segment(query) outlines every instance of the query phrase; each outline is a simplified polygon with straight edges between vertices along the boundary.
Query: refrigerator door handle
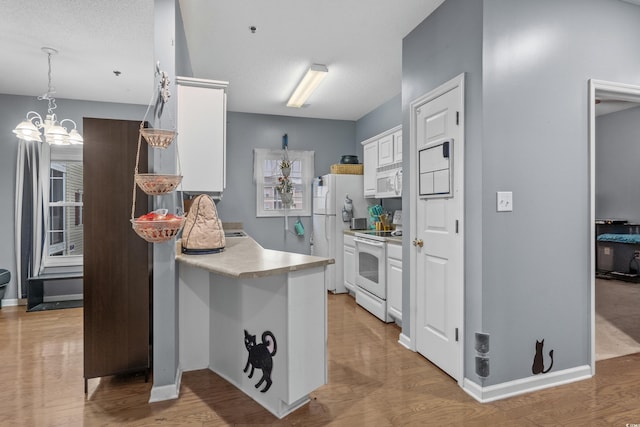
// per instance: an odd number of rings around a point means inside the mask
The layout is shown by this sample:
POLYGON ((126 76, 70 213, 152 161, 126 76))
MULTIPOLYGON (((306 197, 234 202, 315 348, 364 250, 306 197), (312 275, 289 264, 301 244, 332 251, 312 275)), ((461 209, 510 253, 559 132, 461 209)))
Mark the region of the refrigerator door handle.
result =
POLYGON ((324 227, 324 235, 325 241, 329 242, 329 237, 327 232, 328 226, 327 222, 328 220, 328 215, 325 214, 324 217, 325 224, 324 227))
POLYGON ((327 204, 327 202, 329 198, 330 192, 328 186, 327 189, 324 200, 324 211, 325 215, 330 213, 326 210, 328 209, 327 204))

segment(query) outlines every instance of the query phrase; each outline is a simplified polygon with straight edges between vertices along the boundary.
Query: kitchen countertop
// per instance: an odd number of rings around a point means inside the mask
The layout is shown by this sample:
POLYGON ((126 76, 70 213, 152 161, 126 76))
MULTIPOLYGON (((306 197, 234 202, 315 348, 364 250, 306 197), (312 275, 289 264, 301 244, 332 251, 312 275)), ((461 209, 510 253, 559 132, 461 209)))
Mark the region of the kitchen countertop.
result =
MULTIPOLYGON (((177 239, 176 260, 187 265, 201 268, 211 272, 234 278, 253 278, 262 277, 322 266, 335 263, 334 259, 308 255, 265 249, 249 236, 244 237, 225 237, 225 250, 219 253, 200 255, 187 255, 181 253, 181 242, 177 239)), ((224 230, 228 232, 237 230, 224 230)))

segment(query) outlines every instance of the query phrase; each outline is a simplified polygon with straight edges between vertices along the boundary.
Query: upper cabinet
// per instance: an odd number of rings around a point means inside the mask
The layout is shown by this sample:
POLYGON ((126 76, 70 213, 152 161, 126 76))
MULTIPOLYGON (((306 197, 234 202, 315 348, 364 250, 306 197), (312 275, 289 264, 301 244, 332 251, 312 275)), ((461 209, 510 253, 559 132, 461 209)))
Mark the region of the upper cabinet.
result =
POLYGON ((393 162, 398 162, 402 161, 402 131, 401 129, 393 133, 393 148, 394 152, 393 156, 394 158, 393 162))
POLYGON ((383 166, 390 164, 394 162, 394 153, 393 134, 389 134, 379 139, 378 144, 378 167, 383 166))
POLYGON ((183 177, 182 184, 183 191, 190 193, 217 193, 221 195, 226 185, 226 89, 229 82, 183 77, 176 77, 177 89, 177 138, 179 149, 179 160, 183 177))
POLYGON ((402 129, 395 131, 380 138, 378 144, 378 167, 387 165, 402 161, 402 129))
POLYGON ((363 146, 364 182, 364 197, 371 197, 380 198, 401 196, 402 140, 402 126, 397 126, 361 142, 363 146))
POLYGON ((364 197, 374 197, 376 190, 376 170, 377 172, 379 154, 378 147, 378 141, 376 140, 363 145, 363 163, 364 175, 363 179, 364 183, 364 197))

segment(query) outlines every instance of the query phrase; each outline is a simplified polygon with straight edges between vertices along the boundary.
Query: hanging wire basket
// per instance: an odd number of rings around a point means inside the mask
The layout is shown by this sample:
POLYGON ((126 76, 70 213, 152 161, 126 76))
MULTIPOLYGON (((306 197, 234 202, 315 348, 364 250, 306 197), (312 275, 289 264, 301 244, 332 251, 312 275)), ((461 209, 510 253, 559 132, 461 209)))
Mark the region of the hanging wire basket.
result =
POLYGON ((177 135, 177 131, 159 129, 149 128, 141 128, 140 132, 149 145, 153 147, 160 148, 165 148, 169 146, 174 140, 177 135))
MULTIPOLYGON (((179 195, 181 208, 178 215, 169 214, 167 209, 162 208, 136 218, 135 214, 136 202, 136 184, 148 195, 154 196, 170 193, 177 189, 182 180, 177 143, 175 149, 178 167, 178 174, 164 174, 138 173, 141 144, 143 137, 152 148, 166 148, 173 142, 177 135, 176 131, 151 128, 144 128, 144 123, 153 103, 151 102, 140 125, 137 150, 132 193, 131 224, 136 234, 148 242, 152 243, 165 242, 177 236, 182 229, 186 218, 181 214, 184 210, 182 194, 179 195)), ((168 88, 169 81, 167 74, 161 71, 158 63, 156 67, 156 76, 161 75, 162 79, 158 96, 158 102, 166 103, 169 95, 168 88)))
POLYGON ((166 220, 150 220, 132 219, 131 221, 133 229, 139 236, 148 242, 153 243, 168 241, 177 235, 183 227, 185 221, 185 217, 175 217, 174 219, 166 220))
POLYGON ((167 194, 175 190, 182 181, 182 175, 145 174, 135 174, 135 182, 146 194, 151 196, 167 194))

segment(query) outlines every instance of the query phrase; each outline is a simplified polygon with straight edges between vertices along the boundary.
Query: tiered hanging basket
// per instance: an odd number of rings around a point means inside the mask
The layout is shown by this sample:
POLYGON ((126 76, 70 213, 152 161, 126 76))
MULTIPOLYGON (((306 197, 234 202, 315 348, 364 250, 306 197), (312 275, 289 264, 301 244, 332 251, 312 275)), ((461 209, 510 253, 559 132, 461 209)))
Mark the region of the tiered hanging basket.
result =
POLYGON ((171 239, 179 233, 183 226, 185 221, 185 217, 178 217, 178 219, 145 221, 146 220, 133 219, 131 220, 133 229, 139 236, 148 242, 152 243, 163 242, 171 239))
POLYGON ((140 131, 141 134, 150 146, 157 148, 167 148, 174 140, 177 135, 177 131, 159 129, 149 128, 142 128, 140 131))
MULTIPOLYGON (((148 195, 153 196, 163 195, 175 191, 182 181, 182 175, 180 175, 178 150, 176 146, 176 155, 178 159, 178 175, 142 173, 138 173, 138 169, 141 143, 143 137, 149 146, 156 148, 166 148, 173 142, 177 135, 177 131, 149 128, 143 128, 146 116, 153 103, 150 104, 140 126, 133 187, 131 218, 132 228, 139 236, 148 242, 155 243, 168 241, 178 235, 184 224, 185 216, 167 215, 167 209, 157 209, 151 218, 144 216, 135 219, 136 193, 136 184, 148 195)), ((168 79, 165 73, 162 74, 161 88, 157 97, 162 97, 163 103, 168 99, 168 79)), ((158 74, 160 72, 158 63, 158 74)))
POLYGON ((182 180, 182 175, 141 174, 139 173, 135 175, 135 182, 147 195, 156 196, 170 193, 176 189, 182 180))
MULTIPOLYGON (((135 181, 133 188, 133 199, 131 215, 131 221, 133 230, 142 238, 148 242, 153 243, 165 242, 171 239, 177 235, 183 227, 185 220, 185 216, 177 216, 170 219, 157 219, 151 220, 135 218, 136 192, 136 183, 147 195, 160 195, 167 194, 175 190, 182 180, 182 175, 138 174, 138 168, 140 149, 143 131, 148 129, 142 128, 142 123, 141 125, 134 175, 135 181)), ((161 217, 167 214, 166 209, 156 211, 161 217)))

